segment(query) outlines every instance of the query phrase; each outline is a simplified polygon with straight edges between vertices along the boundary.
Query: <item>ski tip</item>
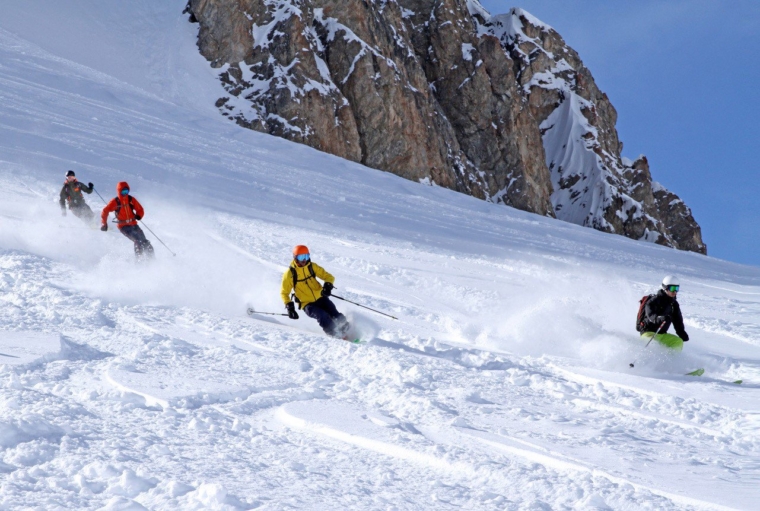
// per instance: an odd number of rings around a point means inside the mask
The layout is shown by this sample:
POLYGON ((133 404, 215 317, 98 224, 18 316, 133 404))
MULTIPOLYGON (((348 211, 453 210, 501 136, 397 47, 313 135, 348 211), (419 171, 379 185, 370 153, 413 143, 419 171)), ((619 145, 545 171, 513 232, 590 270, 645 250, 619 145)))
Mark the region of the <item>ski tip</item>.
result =
POLYGON ((703 375, 705 371, 704 368, 699 368, 695 370, 685 374, 688 376, 701 376, 703 375))
POLYGON ((731 383, 735 384, 742 384, 743 382, 743 380, 741 379, 737 380, 736 380, 731 383))

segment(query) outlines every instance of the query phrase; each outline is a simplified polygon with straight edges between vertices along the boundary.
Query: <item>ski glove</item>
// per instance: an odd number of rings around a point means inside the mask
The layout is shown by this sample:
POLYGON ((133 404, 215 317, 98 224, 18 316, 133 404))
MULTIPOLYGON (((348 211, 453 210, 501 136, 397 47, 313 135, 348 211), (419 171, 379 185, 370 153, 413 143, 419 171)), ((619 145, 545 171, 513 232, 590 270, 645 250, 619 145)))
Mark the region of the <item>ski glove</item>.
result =
POLYGON ((91 181, 89 184, 88 182, 88 186, 90 189, 94 189, 94 185, 91 181))
POLYGON ((108 227, 107 224, 103 224, 100 229, 100 230, 104 232, 107 231, 108 227))
POLYGON ((681 338, 683 342, 687 342, 689 341, 689 337, 687 333, 685 331, 681 337, 681 338))
POLYGON ((323 286, 323 288, 321 294, 322 297, 329 297, 331 294, 333 288, 334 288, 333 284, 329 282, 325 282, 323 286))
POLYGON ((295 307, 293 302, 288 302, 286 305, 287 312, 290 319, 297 320, 299 317, 298 313, 296 312, 295 307))
POLYGON ((668 321, 668 317, 666 316, 659 316, 656 318, 656 322, 658 325, 662 325, 664 322, 668 321))
POLYGON ((137 221, 138 219, 138 221, 141 220, 142 216, 141 215, 137 215, 136 213, 135 217, 137 221))

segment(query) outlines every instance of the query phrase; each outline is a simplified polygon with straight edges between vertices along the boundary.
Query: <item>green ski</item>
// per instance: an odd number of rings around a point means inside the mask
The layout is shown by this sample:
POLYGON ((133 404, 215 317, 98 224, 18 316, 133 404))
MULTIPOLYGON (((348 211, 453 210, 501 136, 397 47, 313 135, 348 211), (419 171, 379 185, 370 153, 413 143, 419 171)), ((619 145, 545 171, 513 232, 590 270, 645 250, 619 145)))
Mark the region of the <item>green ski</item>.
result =
MULTIPOLYGON (((691 372, 685 374, 688 376, 702 376, 705 372, 704 368, 699 368, 691 372)), ((736 384, 742 384, 744 380, 740 379, 737 379, 739 380, 732 381, 729 383, 736 384)))

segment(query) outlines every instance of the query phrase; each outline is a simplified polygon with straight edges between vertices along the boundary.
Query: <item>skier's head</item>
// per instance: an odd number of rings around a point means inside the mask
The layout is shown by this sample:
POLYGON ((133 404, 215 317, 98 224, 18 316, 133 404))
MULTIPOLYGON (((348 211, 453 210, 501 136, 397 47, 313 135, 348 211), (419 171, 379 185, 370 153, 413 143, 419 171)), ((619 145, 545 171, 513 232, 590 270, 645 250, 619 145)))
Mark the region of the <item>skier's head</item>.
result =
POLYGON ((66 173, 66 180, 70 182, 75 181, 76 181, 76 179, 75 174, 73 170, 68 170, 66 173))
POLYGON ((130 190, 129 186, 127 182, 119 182, 116 188, 118 197, 129 195, 130 190))
POLYGON ((671 275, 669 275, 663 278, 662 284, 662 288, 670 297, 675 297, 680 288, 680 283, 678 277, 671 275))
POLYGON ((293 257, 295 261, 297 266, 304 266, 310 262, 310 255, 308 247, 301 245, 296 245, 293 250, 293 257))

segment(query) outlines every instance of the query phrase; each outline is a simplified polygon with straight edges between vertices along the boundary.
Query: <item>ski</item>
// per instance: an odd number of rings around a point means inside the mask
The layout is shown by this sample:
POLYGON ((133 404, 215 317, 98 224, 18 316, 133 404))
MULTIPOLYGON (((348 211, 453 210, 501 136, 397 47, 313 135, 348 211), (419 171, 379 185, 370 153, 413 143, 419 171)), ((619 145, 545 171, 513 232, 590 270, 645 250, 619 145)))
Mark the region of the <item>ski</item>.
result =
MULTIPOLYGON (((705 372, 704 368, 699 368, 691 372, 685 374, 688 376, 702 376, 705 372)), ((738 384, 742 384, 743 380, 741 379, 737 379, 739 380, 730 381, 726 381, 726 383, 738 384)))
MULTIPOLYGON (((263 312, 257 311, 251 307, 246 308, 246 314, 251 317, 253 317, 256 315, 264 315, 283 316, 287 317, 289 315, 284 313, 263 312)), ((368 341, 357 338, 352 339, 347 337, 336 337, 339 339, 343 340, 352 344, 360 345, 367 344, 368 341)), ((291 328, 294 328, 287 325, 281 325, 291 328)))

